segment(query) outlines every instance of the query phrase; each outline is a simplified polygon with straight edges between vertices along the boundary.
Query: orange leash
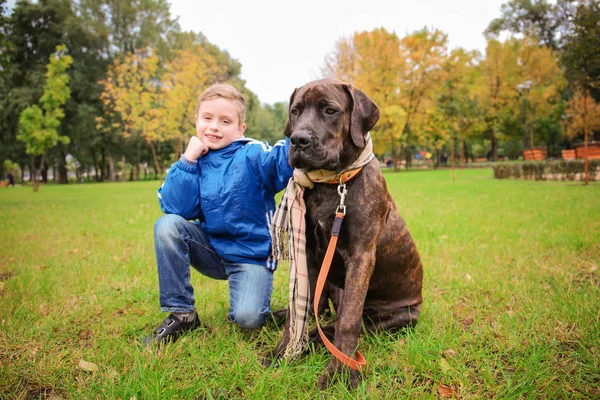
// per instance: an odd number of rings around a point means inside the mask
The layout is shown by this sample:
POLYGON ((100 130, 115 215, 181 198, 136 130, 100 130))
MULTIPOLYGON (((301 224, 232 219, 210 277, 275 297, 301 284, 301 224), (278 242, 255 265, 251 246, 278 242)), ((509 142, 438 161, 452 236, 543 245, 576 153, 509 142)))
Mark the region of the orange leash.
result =
POLYGON ((348 356, 339 350, 330 342, 321 329, 318 319, 318 305, 331 264, 333 257, 345 212, 344 200, 346 195, 345 184, 339 183, 338 192, 341 197, 341 202, 338 208, 332 228, 332 232, 330 241, 324 258, 318 278, 315 293, 314 302, 314 313, 317 324, 317 328, 320 336, 324 344, 334 357, 353 370, 359 370, 366 366, 367 362, 363 355, 357 350, 355 359, 348 356))

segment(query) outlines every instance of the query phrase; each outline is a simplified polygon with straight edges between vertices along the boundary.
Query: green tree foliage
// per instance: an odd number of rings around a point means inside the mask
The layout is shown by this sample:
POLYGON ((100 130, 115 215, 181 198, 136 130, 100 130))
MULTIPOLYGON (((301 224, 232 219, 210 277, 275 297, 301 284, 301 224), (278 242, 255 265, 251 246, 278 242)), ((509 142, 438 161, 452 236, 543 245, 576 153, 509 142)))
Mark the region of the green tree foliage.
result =
POLYGON ((40 100, 41 108, 35 104, 22 111, 19 120, 19 134, 17 138, 26 144, 26 153, 32 155, 32 168, 35 156, 42 156, 39 167, 33 175, 33 186, 35 192, 39 189, 36 180, 36 175, 45 162, 47 151, 58 143, 69 143, 69 137, 59 135, 58 128, 64 116, 63 105, 70 96, 70 90, 68 85, 69 77, 66 72, 73 61, 72 57, 66 54, 66 46, 60 44, 56 49, 56 53, 50 57, 50 61, 47 67, 46 81, 43 94, 40 100))
POLYGON ((570 18, 572 22, 570 28, 564 38, 564 46, 561 53, 561 59, 566 71, 566 75, 573 85, 579 88, 591 92, 598 102, 600 99, 600 4, 595 1, 580 1, 570 18))
POLYGON ((558 12, 559 6, 555 7, 544 0, 512 0, 501 6, 502 16, 491 21, 486 30, 486 34, 496 36, 503 31, 507 31, 512 33, 525 35, 536 38, 540 44, 548 46, 554 49, 558 48, 558 40, 556 36, 560 30, 562 22, 558 12))

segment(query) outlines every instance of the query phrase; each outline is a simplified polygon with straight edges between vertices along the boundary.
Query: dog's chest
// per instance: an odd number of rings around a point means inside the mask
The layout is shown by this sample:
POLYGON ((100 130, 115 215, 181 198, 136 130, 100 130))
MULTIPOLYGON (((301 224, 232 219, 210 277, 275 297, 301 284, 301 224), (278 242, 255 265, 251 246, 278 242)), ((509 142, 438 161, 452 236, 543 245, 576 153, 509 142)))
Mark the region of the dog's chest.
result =
POLYGON ((307 219, 314 223, 316 225, 330 229, 337 207, 340 202, 340 198, 336 192, 337 185, 319 185, 306 191, 304 199, 307 211, 306 213, 307 219))
POLYGON ((331 230, 337 207, 339 205, 340 199, 336 192, 337 185, 319 185, 312 189, 305 192, 306 215, 307 231, 307 235, 311 235, 307 239, 315 245, 317 249, 326 247, 331 234, 331 230))

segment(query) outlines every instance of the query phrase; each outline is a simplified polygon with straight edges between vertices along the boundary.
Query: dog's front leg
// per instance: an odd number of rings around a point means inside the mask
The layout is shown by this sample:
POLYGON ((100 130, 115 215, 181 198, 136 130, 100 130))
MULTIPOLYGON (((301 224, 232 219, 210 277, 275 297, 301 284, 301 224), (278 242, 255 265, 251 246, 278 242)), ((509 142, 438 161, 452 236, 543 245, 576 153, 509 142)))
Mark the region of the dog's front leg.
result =
MULTIPOLYGON (((374 251, 361 254, 359 258, 346 262, 346 273, 343 303, 336 323, 334 344, 340 351, 353 358, 357 348, 358 340, 361 330, 362 316, 364 304, 369 285, 369 281, 375 264, 375 256, 374 251)), ((357 387, 360 381, 360 377, 358 372, 346 366, 333 355, 323 375, 319 378, 319 387, 325 389, 339 376, 350 374, 350 383, 353 388, 357 387)))

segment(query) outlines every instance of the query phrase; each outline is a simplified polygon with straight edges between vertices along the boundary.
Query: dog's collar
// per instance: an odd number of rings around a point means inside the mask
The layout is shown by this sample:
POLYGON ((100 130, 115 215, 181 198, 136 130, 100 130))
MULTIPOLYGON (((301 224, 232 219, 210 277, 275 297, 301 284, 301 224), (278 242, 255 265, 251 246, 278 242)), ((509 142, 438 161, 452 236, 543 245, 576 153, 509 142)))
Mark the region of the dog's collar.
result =
POLYGON ((344 171, 338 174, 334 178, 322 183, 331 184, 339 184, 344 183, 350 180, 356 176, 360 172, 364 166, 374 158, 374 156, 371 152, 371 156, 361 165, 352 169, 344 171))
POLYGON ((372 141, 368 134, 365 148, 363 150, 356 161, 345 169, 338 173, 334 171, 319 169, 321 170, 306 171, 299 169, 294 169, 293 178, 295 182, 304 187, 313 188, 315 183, 336 184, 340 184, 348 181, 355 177, 362 169, 367 164, 374 158, 372 141))

